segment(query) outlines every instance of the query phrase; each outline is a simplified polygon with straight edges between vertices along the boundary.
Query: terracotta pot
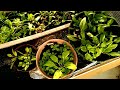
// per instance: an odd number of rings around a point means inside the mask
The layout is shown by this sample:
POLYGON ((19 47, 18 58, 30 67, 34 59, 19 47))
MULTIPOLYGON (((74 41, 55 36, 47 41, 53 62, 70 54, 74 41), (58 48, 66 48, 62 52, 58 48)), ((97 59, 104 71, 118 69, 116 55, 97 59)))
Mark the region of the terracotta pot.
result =
MULTIPOLYGON (((42 70, 40 66, 39 67, 40 56, 42 52, 48 43, 55 43, 55 42, 59 44, 63 44, 65 42, 70 48, 72 52, 74 57, 73 58, 73 62, 77 67, 78 60, 77 55, 74 49, 71 45, 71 44, 64 40, 60 39, 51 39, 45 42, 41 45, 39 46, 36 56, 36 70, 43 76, 48 79, 52 79, 52 76, 45 75, 47 74, 42 70)), ((64 79, 69 77, 71 73, 75 72, 73 71, 70 72, 70 73, 59 79, 64 79)))
MULTIPOLYGON (((24 47, 28 47, 27 46, 32 48, 34 50, 32 51, 36 53, 37 52, 37 48, 35 46, 28 44, 23 44, 15 48, 15 51, 20 50, 24 50, 26 48, 24 47)), ((18 70, 17 71, 25 72, 29 72, 29 70, 26 70, 26 71, 19 69, 16 63, 17 61, 14 63, 14 67, 18 70)), ((31 70, 35 67, 34 65, 34 67, 30 69, 31 70)), ((24 52, 23 51, 23 53, 24 53, 24 52)))

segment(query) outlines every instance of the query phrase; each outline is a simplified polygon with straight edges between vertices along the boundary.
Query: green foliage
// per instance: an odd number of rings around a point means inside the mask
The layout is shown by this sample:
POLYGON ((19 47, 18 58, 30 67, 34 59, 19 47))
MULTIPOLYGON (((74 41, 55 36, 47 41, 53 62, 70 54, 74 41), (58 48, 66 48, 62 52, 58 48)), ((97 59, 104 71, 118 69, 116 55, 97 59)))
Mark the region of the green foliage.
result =
POLYGON ((67 37, 70 41, 73 46, 75 46, 76 49, 75 49, 78 55, 78 57, 82 57, 84 59, 82 60, 87 60, 93 62, 91 61, 97 60, 98 57, 102 55, 100 54, 104 54, 115 57, 116 56, 120 56, 120 54, 119 53, 114 51, 118 46, 120 41, 120 37, 117 37, 120 35, 114 34, 112 34, 116 32, 117 31, 111 29, 116 29, 117 26, 118 28, 118 24, 115 24, 116 22, 115 18, 111 16, 110 16, 104 11, 82 11, 81 13, 77 13, 71 18, 73 18, 71 24, 71 25, 68 30, 69 30, 67 37), (79 45, 75 45, 77 41, 78 44, 79 42, 79 45), (74 40, 74 44, 73 42, 74 40))
POLYGON ((32 48, 30 47, 25 47, 25 48, 24 52, 22 52, 18 50, 16 51, 12 49, 12 54, 7 54, 8 57, 11 58, 12 61, 10 69, 11 67, 11 70, 13 66, 16 61, 18 61, 18 65, 16 66, 21 67, 23 68, 21 69, 25 71, 28 70, 29 66, 34 62, 35 62, 36 59, 35 54, 32 50, 32 48))
POLYGON ((42 54, 39 64, 39 65, 42 69, 47 75, 53 76, 53 79, 57 79, 62 77, 67 74, 71 72, 69 71, 76 70, 77 68, 77 67, 73 62, 73 54, 70 49, 66 44, 67 43, 62 44, 58 44, 54 43, 55 44, 51 44, 47 46, 46 46, 45 50, 42 54))
POLYGON ((72 41, 77 41, 77 40, 76 36, 72 35, 67 35, 67 38, 72 41))
POLYGON ((10 11, 8 12, 4 11, 0 11, 0 44, 1 44, 11 41, 21 38, 34 34, 39 33, 44 31, 55 27, 63 24, 67 22, 70 22, 72 19, 72 15, 73 15, 77 12, 63 11, 29 11, 25 12, 19 11, 10 11))
POLYGON ((61 77, 62 75, 62 71, 60 70, 56 70, 54 74, 53 79, 57 79, 61 77))

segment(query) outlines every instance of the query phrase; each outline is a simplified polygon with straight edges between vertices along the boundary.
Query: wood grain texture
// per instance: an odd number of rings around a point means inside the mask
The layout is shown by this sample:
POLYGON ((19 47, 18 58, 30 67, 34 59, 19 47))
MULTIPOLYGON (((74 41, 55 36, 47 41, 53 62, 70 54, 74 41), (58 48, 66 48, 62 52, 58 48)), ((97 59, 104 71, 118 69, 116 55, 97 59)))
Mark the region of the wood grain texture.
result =
POLYGON ((102 63, 94 66, 85 70, 80 72, 79 74, 75 76, 70 78, 71 79, 90 79, 90 78, 100 74, 106 71, 116 67, 120 65, 120 57, 115 57, 117 58, 110 59, 106 61, 105 61, 102 63))
POLYGON ((41 33, 39 33, 29 36, 22 38, 12 41, 2 44, 0 44, 0 49, 6 48, 11 46, 25 42, 35 39, 40 38, 38 37, 43 37, 43 36, 51 34, 65 29, 69 27, 70 25, 70 23, 64 25, 62 25, 58 27, 48 30, 45 31, 41 33))

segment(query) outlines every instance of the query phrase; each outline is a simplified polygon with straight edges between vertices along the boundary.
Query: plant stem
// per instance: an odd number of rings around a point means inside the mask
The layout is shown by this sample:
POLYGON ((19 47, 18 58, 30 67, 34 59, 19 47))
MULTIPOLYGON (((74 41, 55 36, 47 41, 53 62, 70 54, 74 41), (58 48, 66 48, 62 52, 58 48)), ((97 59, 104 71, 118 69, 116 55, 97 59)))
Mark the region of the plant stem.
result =
POLYGON ((23 55, 25 55, 21 52, 19 51, 16 52, 18 52, 23 55))

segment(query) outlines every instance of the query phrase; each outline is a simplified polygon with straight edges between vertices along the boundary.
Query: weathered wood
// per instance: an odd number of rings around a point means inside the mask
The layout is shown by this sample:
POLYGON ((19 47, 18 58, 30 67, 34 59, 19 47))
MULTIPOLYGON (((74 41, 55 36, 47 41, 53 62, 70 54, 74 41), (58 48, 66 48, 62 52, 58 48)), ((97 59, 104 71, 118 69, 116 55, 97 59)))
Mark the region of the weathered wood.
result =
POLYGON ((58 27, 48 30, 45 31, 41 33, 39 33, 29 36, 22 38, 12 41, 2 44, 0 44, 0 49, 6 48, 11 46, 25 42, 35 39, 40 38, 38 37, 43 37, 43 36, 51 34, 65 29, 69 27, 70 25, 70 23, 64 25, 62 25, 58 27))
POLYGON ((100 74, 106 71, 116 67, 120 65, 120 57, 116 57, 116 58, 111 59, 103 62, 103 63, 96 65, 92 67, 80 72, 79 74, 75 76, 70 78, 71 79, 88 79, 92 77, 100 74))

